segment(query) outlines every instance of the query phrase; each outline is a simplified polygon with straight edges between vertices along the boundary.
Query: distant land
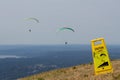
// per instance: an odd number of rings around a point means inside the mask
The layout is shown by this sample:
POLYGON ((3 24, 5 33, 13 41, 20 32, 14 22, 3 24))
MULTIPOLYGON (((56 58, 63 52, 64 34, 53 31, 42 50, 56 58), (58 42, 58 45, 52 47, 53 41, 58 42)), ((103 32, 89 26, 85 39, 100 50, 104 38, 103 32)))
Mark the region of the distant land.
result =
POLYGON ((113 73, 109 73, 96 76, 94 74, 94 68, 92 63, 87 64, 83 64, 79 65, 66 68, 57 69, 46 72, 41 72, 43 73, 33 75, 23 78, 17 79, 20 80, 120 80, 120 59, 118 60, 113 60, 111 61, 113 68, 113 73))

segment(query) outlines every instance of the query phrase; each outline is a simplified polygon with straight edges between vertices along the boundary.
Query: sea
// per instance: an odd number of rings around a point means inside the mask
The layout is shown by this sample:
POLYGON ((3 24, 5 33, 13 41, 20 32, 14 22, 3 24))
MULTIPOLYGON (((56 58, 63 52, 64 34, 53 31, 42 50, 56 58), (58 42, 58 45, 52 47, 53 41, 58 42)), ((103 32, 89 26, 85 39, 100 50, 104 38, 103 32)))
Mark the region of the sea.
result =
MULTIPOLYGON (((92 55, 91 46, 89 45, 72 45, 66 44, 68 45, 0 45, 0 80, 16 80, 16 79, 28 76, 39 73, 56 69, 68 67, 74 66, 82 64, 85 64, 93 62, 92 55)), ((120 59, 120 45, 107 45, 107 47, 109 54, 111 60, 118 59, 120 59)))

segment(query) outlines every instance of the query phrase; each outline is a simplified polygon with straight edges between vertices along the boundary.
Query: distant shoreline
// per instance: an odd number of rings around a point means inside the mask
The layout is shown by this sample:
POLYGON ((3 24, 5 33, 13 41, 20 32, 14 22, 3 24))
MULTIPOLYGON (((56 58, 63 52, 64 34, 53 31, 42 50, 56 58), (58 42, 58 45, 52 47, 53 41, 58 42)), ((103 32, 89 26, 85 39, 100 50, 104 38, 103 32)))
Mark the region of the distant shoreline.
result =
POLYGON ((23 56, 10 55, 0 55, 0 59, 4 59, 13 58, 19 59, 17 58, 27 58, 23 56))

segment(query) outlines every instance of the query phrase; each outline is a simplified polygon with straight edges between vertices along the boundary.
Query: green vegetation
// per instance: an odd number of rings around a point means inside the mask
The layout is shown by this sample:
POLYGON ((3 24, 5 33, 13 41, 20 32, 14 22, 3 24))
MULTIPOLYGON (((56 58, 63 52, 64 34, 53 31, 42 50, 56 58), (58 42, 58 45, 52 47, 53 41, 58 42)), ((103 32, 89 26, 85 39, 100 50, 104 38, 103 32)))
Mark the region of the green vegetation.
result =
POLYGON ((74 66, 73 69, 76 69, 78 67, 74 66))
POLYGON ((85 73, 84 77, 88 77, 87 73, 86 75, 85 73))
POLYGON ((112 73, 112 75, 114 79, 115 80, 120 80, 120 74, 118 75, 113 75, 112 73))
POLYGON ((36 80, 46 80, 43 78, 39 78, 36 80))
POLYGON ((91 62, 88 64, 92 65, 94 63, 91 62))

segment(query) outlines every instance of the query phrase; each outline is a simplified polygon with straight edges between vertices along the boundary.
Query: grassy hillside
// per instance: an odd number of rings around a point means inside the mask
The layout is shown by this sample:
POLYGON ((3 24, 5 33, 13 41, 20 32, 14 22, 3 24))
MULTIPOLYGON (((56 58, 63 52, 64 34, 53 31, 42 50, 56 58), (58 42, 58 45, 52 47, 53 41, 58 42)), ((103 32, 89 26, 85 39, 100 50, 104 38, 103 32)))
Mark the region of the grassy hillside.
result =
POLYGON ((89 63, 91 64, 84 64, 80 65, 67 68, 58 69, 46 72, 45 72, 38 74, 23 78, 19 79, 20 80, 120 80, 120 60, 114 60, 113 62, 112 60, 113 72, 113 73, 104 74, 96 76, 94 74, 93 64, 89 63))

